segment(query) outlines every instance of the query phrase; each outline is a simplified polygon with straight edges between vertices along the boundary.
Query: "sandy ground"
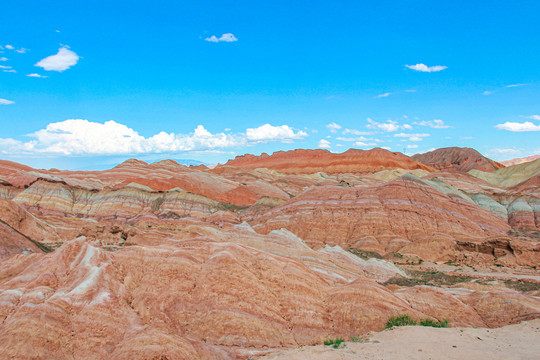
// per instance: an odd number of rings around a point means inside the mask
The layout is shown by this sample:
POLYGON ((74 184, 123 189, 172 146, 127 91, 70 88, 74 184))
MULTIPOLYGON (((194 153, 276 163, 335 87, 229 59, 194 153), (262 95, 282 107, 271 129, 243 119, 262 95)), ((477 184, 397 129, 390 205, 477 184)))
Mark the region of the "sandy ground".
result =
POLYGON ((322 345, 288 350, 257 358, 263 360, 298 360, 303 359, 326 360, 381 359, 482 359, 540 359, 540 319, 495 329, 476 328, 433 328, 417 326, 411 327, 401 327, 372 334, 362 343, 346 342, 344 347, 337 349, 322 345))

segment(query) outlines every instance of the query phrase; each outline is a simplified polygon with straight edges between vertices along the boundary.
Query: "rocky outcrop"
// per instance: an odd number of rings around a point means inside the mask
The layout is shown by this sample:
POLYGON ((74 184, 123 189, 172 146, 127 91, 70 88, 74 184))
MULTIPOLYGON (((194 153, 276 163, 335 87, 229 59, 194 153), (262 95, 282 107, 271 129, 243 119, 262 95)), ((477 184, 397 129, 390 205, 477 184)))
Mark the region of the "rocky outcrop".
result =
POLYGON ((455 170, 463 172, 467 172, 474 169, 486 172, 492 172, 505 166, 485 157, 474 149, 470 148, 448 147, 450 148, 441 148, 426 153, 413 155, 412 159, 437 169, 445 171, 451 170, 455 170))
POLYGON ((305 150, 279 151, 269 155, 264 153, 260 156, 248 155, 238 156, 224 165, 215 167, 214 172, 221 172, 223 167, 234 167, 244 169, 252 169, 263 168, 275 170, 287 174, 311 174, 320 171, 330 174, 343 173, 373 173, 388 169, 401 169, 434 171, 429 167, 417 162, 400 153, 395 153, 379 148, 369 150, 350 149, 342 153, 332 153, 326 150, 305 150))

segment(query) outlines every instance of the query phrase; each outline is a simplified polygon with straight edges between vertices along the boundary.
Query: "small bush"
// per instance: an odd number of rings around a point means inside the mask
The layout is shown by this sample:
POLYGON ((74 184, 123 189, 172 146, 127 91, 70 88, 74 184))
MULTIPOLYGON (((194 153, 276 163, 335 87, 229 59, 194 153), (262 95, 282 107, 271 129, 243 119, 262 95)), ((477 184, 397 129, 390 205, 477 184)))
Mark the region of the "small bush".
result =
POLYGON ((399 315, 390 317, 387 321, 385 328, 386 329, 393 328, 391 327, 398 326, 411 326, 417 325, 417 322, 410 317, 409 315, 403 314, 404 315, 399 315))
POLYGON ((434 320, 427 318, 420 320, 420 326, 424 326, 440 328, 447 328, 449 324, 449 323, 448 319, 444 319, 440 321, 438 320, 434 320))
POLYGON ((344 341, 344 339, 342 338, 337 338, 333 339, 330 339, 324 340, 324 345, 327 346, 332 346, 336 349, 340 347, 340 346, 344 341))

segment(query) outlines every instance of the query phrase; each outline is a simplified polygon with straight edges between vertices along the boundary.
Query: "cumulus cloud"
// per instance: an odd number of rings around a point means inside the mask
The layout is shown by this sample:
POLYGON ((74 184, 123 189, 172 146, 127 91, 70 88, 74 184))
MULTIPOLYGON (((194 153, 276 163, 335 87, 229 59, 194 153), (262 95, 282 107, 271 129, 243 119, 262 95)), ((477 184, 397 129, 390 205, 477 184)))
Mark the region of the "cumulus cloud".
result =
POLYGON ((14 104, 14 101, 9 100, 0 98, 0 105, 5 105, 14 104))
POLYGON ((7 49, 12 50, 14 49, 14 46, 10 45, 5 45, 6 50, 7 49))
POLYGON ((438 119, 434 119, 434 120, 425 121, 415 122, 412 124, 423 126, 427 126, 433 128, 439 129, 443 129, 450 128, 450 126, 445 124, 443 120, 438 119))
POLYGON ((222 34, 219 38, 214 35, 205 39, 205 41, 213 42, 217 43, 218 42, 234 42, 239 40, 231 33, 224 33, 226 34, 222 34))
POLYGON ((248 140, 258 142, 275 141, 290 142, 296 139, 301 139, 309 135, 305 132, 300 130, 296 132, 292 128, 287 125, 273 126, 269 124, 266 124, 256 128, 250 128, 246 129, 246 135, 248 140))
POLYGON ((531 122, 527 121, 523 123, 513 122, 504 122, 506 123, 496 125, 495 128, 499 129, 500 130, 505 130, 515 132, 523 132, 540 131, 540 125, 536 125, 531 122))
POLYGON ((36 73, 33 73, 25 75, 28 77, 41 78, 47 78, 48 76, 41 75, 36 73))
POLYGON ((43 68, 44 70, 62 72, 77 64, 79 57, 76 53, 70 50, 66 47, 60 47, 57 54, 49 56, 39 61, 35 66, 43 68))
POLYGON ((539 120, 540 122, 540 115, 530 115, 532 116, 527 116, 526 118, 535 120, 539 120))
POLYGON ((396 131, 400 129, 404 129, 408 130, 412 129, 412 126, 408 124, 400 125, 399 126, 398 122, 392 120, 388 120, 384 123, 380 123, 373 120, 369 118, 367 118, 368 125, 366 125, 367 128, 381 130, 387 132, 392 132, 396 131))
POLYGON ((331 123, 326 125, 327 128, 330 132, 335 133, 342 128, 341 126, 334 122, 331 123))
POLYGON ((394 134, 395 137, 399 137, 406 138, 410 141, 422 141, 424 137, 428 137, 431 135, 426 133, 416 134, 398 133, 399 134, 394 134))
POLYGON ((5 57, 0 57, 0 61, 6 61, 9 59, 5 57))
POLYGON ((264 125, 258 128, 247 129, 246 133, 235 134, 213 133, 205 129, 203 125, 198 125, 190 134, 180 134, 161 132, 149 137, 142 136, 135 130, 125 125, 111 120, 104 123, 93 122, 81 119, 70 119, 60 122, 50 123, 44 128, 28 135, 32 140, 25 142, 12 139, 0 139, 0 153, 12 155, 17 154, 93 155, 116 155, 154 153, 171 153, 189 151, 217 151, 223 149, 243 146, 268 141, 289 141, 307 136, 302 130, 296 132, 286 125, 278 126, 264 125))
POLYGON ((321 148, 330 148, 331 146, 330 142, 328 140, 322 139, 319 142, 318 147, 321 148))
POLYGON ((419 63, 415 65, 405 65, 405 67, 406 67, 413 70, 423 72, 438 72, 448 68, 447 67, 447 66, 438 65, 432 66, 428 66, 422 63, 419 63))

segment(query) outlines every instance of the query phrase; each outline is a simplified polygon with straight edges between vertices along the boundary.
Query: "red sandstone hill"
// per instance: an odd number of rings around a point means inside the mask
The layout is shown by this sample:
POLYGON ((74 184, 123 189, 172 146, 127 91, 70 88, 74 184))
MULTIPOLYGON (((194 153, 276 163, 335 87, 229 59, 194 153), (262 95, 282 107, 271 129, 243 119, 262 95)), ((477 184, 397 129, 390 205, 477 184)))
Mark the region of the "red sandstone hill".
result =
POLYGON ((487 172, 492 172, 498 169, 506 167, 502 164, 494 161, 485 157, 477 151, 471 148, 448 147, 450 148, 442 148, 429 152, 412 156, 413 160, 417 161, 440 170, 456 170, 464 172, 467 172, 473 169, 479 170, 487 172))
POLYGON ((531 155, 531 156, 520 158, 511 159, 511 160, 502 161, 501 164, 508 166, 516 165, 524 163, 529 162, 536 160, 540 158, 540 155, 531 155))
POLYGON ((259 156, 247 154, 228 161, 225 165, 218 166, 213 170, 219 173, 223 171, 225 166, 236 167, 246 169, 266 168, 288 174, 304 174, 315 173, 319 171, 331 174, 338 173, 374 173, 382 170, 399 168, 411 170, 418 169, 429 171, 435 171, 432 167, 417 162, 398 152, 392 152, 379 148, 367 150, 350 149, 342 153, 332 153, 324 149, 310 150, 300 149, 288 151, 279 151, 269 155, 265 153, 259 156))

